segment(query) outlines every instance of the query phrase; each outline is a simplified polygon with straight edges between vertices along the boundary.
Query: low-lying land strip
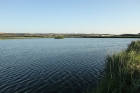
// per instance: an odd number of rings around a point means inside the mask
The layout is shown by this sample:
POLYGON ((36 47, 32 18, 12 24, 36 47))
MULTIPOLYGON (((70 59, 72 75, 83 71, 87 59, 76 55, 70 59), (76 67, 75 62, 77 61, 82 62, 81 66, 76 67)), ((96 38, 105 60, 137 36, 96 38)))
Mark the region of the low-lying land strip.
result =
POLYGON ((64 36, 66 38, 140 38, 140 34, 125 34, 119 35, 105 34, 77 34, 73 33, 69 34, 63 34, 49 33, 33 33, 35 34, 31 33, 0 33, 0 38, 3 39, 15 39, 19 38, 17 39, 24 38, 54 38, 58 36, 64 36))

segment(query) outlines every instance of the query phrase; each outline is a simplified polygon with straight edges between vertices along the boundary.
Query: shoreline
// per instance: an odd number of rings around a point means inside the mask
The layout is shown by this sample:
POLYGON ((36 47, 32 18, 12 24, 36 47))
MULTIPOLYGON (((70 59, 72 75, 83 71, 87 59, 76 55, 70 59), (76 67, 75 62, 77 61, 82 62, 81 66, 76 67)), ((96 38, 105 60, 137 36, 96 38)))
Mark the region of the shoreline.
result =
MULTIPOLYGON (((0 37, 0 40, 11 39, 27 39, 40 38, 52 38, 59 39, 61 38, 53 37, 0 37)), ((117 37, 109 37, 104 36, 100 37, 64 37, 67 38, 140 38, 140 36, 138 37, 131 37, 129 36, 125 37, 127 36, 123 37, 125 36, 117 37)), ((63 38, 62 37, 62 39, 63 39, 63 38)))
POLYGON ((69 33, 71 34, 64 33, 58 34, 60 33, 0 33, 0 38, 5 39, 11 39, 24 38, 22 39, 27 38, 140 38, 140 33, 136 34, 122 34, 118 35, 112 34, 83 34, 85 33, 82 34, 78 33, 80 34, 74 33, 69 33))

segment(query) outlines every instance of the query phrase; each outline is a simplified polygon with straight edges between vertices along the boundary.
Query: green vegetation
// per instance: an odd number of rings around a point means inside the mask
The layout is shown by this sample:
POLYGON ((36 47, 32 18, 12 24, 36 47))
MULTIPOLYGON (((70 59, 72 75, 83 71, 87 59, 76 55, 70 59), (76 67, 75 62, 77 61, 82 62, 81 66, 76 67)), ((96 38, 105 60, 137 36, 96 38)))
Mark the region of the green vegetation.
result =
POLYGON ((54 39, 63 39, 65 37, 63 36, 55 36, 54 39))
POLYGON ((140 93, 140 41, 132 41, 130 45, 127 46, 129 47, 125 50, 117 54, 109 55, 107 55, 106 60, 106 62, 104 72, 104 76, 100 81, 96 89, 95 89, 91 92, 88 93, 140 93))

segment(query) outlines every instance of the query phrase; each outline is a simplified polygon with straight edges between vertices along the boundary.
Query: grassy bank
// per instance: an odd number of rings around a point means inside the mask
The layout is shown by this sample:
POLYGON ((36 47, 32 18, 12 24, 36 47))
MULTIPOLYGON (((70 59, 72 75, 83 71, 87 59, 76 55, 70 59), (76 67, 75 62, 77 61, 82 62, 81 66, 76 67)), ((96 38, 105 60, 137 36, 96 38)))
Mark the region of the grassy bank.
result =
POLYGON ((109 55, 107 55, 106 60, 106 62, 104 72, 104 76, 100 81, 100 82, 97 87, 97 88, 90 92, 88 93, 140 93, 140 41, 132 41, 130 45, 127 46, 129 47, 125 50, 117 54, 109 55))

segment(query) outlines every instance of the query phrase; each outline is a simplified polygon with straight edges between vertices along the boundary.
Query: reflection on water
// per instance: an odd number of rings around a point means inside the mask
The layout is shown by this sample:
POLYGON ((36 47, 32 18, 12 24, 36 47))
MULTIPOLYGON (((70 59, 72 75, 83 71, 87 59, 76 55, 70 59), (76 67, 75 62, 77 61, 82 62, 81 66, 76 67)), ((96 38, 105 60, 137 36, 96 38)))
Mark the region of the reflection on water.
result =
POLYGON ((138 40, 136 39, 94 39, 76 39, 72 38, 74 39, 65 39, 61 40, 51 39, 25 39, 5 40, 1 40, 0 43, 0 78, 0 93, 80 93, 83 91, 95 86, 97 82, 98 74, 103 70, 104 66, 104 61, 106 54, 112 51, 116 51, 117 52, 121 50, 126 48, 129 43, 133 40, 138 40))

